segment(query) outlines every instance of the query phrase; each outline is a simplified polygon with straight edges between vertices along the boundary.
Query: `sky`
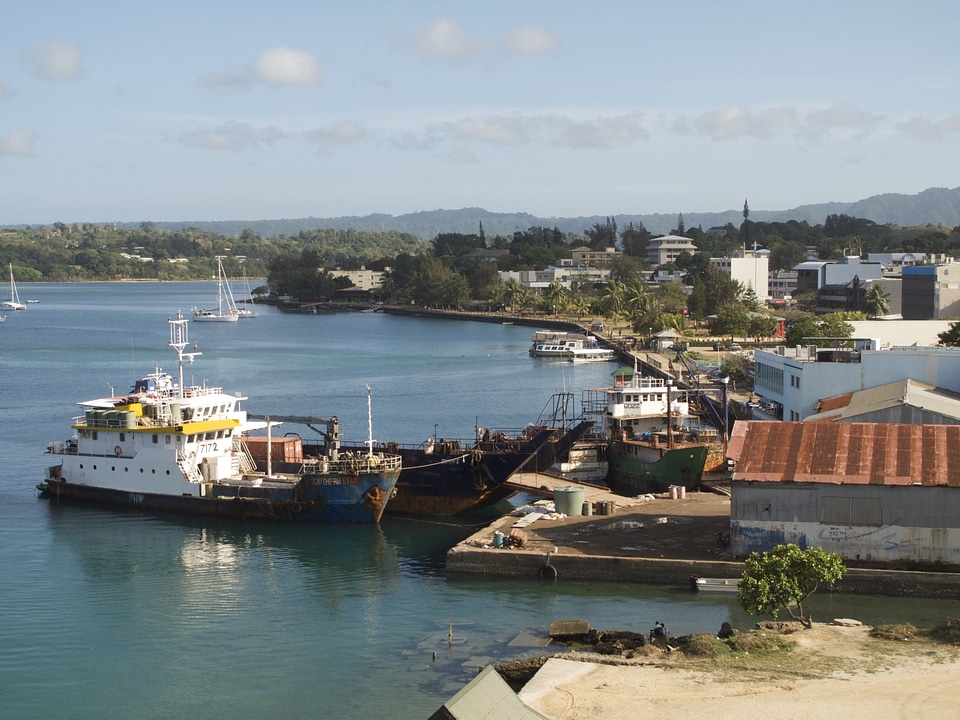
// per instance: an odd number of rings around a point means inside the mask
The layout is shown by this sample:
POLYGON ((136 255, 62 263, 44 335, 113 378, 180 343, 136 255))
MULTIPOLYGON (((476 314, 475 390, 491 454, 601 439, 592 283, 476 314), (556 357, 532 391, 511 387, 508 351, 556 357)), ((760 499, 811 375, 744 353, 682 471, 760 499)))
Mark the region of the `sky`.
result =
POLYGON ((730 209, 781 210, 812 203, 851 202, 882 193, 917 193, 929 187, 960 187, 960 4, 957 0, 701 1, 671 3, 643 0, 434 2, 235 0, 113 1, 33 0, 8 3, 0 16, 0 225, 100 222, 245 220, 403 213, 471 207, 549 217, 722 211, 730 209))

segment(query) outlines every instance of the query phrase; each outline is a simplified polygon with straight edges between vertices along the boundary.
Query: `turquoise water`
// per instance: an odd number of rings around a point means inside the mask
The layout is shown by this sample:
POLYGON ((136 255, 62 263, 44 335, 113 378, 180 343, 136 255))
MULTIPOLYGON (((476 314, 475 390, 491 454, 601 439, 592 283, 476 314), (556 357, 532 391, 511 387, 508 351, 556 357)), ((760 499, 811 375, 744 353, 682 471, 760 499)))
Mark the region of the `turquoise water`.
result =
MULTIPOLYGON (((125 390, 155 363, 173 372, 166 318, 216 298, 212 283, 20 285, 20 297, 41 300, 0 325, 0 715, 12 718, 307 718, 425 718, 473 677, 479 665, 535 652, 509 643, 521 633, 542 634, 553 620, 583 618, 597 627, 644 631, 662 619, 674 633, 714 631, 727 619, 742 628, 753 623, 729 599, 698 596, 684 588, 529 580, 447 579, 443 572, 443 553, 485 520, 477 517, 454 523, 388 519, 379 526, 294 526, 157 517, 130 512, 51 504, 34 496, 45 461, 41 449, 52 440, 66 439, 77 401, 125 390)), ((604 385, 615 365, 539 362, 526 356, 532 328, 394 317, 381 314, 293 315, 265 307, 257 320, 190 326, 191 339, 203 353, 185 376, 244 394, 251 413, 338 415, 348 441, 367 437, 366 384, 372 388, 375 438, 418 443, 429 436, 472 437, 476 425, 520 427, 536 419, 551 393, 604 385)), ((923 601, 830 597, 814 608, 814 616, 852 616, 871 622, 944 617, 950 605, 923 601)))

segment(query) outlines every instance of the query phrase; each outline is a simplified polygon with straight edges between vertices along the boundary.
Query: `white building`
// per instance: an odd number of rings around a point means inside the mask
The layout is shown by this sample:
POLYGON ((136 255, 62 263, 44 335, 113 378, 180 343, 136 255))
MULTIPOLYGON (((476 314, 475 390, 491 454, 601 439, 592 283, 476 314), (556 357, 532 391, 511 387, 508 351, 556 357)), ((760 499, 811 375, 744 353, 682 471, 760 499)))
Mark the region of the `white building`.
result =
POLYGON ((711 258, 709 263, 726 271, 732 279, 740 283, 746 288, 751 288, 760 302, 764 303, 770 298, 769 285, 769 251, 765 249, 753 250, 743 249, 739 257, 711 258))
POLYGON ((647 248, 647 261, 652 265, 657 266, 673 262, 684 252, 694 255, 698 252, 696 247, 690 239, 682 236, 668 235, 650 239, 647 248))
POLYGON ((377 291, 382 289, 383 281, 385 273, 381 271, 368 270, 363 267, 359 270, 340 270, 339 268, 327 271, 330 276, 335 277, 344 277, 350 280, 357 289, 367 291, 377 291))
POLYGON ((755 374, 754 391, 766 402, 775 403, 782 407, 781 419, 789 421, 801 420, 816 413, 820 400, 845 393, 854 392, 902 380, 911 379, 960 393, 960 349, 916 346, 895 346, 882 350, 880 338, 853 340, 853 349, 818 349, 814 346, 779 347, 772 350, 754 350, 755 374))

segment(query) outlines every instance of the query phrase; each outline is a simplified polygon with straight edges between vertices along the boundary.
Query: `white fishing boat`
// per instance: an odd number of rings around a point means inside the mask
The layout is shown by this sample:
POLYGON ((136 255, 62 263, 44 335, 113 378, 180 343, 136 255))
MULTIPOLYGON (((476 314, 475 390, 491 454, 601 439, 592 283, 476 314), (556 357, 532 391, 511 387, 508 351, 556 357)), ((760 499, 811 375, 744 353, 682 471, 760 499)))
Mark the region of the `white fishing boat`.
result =
MULTIPOLYGON (((188 352, 188 320, 179 315, 169 321, 170 341, 179 361, 177 377, 154 366, 153 371, 137 380, 129 393, 80 402, 83 414, 72 419, 72 436, 49 444, 45 452, 57 462, 47 468, 44 482, 37 486, 43 497, 56 501, 69 499, 155 511, 247 519, 332 522, 378 522, 395 489, 403 461, 398 453, 375 452, 372 446, 357 453, 341 450, 338 418, 251 416, 240 405, 246 398, 209 385, 185 386, 183 366, 201 353, 188 352), (282 422, 295 422, 315 430, 323 438, 307 456, 299 432, 274 438, 271 430, 282 422)), ((369 388, 367 398, 369 418, 371 414, 369 388)))
POLYGON ((218 275, 218 287, 217 306, 216 310, 197 308, 193 308, 193 320, 201 322, 235 322, 239 319, 240 315, 233 298, 232 292, 229 285, 224 276, 222 261, 222 256, 216 256, 218 275))
POLYGON ((9 266, 10 280, 10 299, 0 303, 0 309, 13 310, 26 310, 26 305, 20 301, 20 300, 14 278, 12 267, 12 262, 9 266))
POLYGON ((692 575, 690 578, 692 588, 700 592, 711 592, 734 593, 738 592, 738 588, 739 579, 735 578, 717 578, 703 577, 692 575))

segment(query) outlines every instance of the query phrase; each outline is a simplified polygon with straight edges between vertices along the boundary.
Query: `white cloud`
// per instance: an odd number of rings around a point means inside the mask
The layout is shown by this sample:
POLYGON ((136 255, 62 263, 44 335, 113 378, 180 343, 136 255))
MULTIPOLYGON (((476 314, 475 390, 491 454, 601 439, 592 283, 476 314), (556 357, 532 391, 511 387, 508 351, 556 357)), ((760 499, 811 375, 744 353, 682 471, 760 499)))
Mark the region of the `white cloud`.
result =
POLYGON ((272 146, 287 135, 273 126, 259 129, 248 123, 230 121, 216 128, 205 130, 198 130, 181 134, 179 141, 183 146, 214 150, 239 152, 252 149, 259 149, 265 145, 272 146))
POLYGON ((367 138, 368 134, 359 123, 349 120, 342 120, 324 128, 307 133, 309 139, 323 146, 344 146, 356 144, 367 138))
POLYGON ((884 118, 880 115, 869 112, 849 103, 844 103, 808 113, 801 123, 801 136, 823 141, 836 134, 851 135, 858 137, 864 137, 884 118))
MULTIPOLYGON (((741 106, 730 106, 719 110, 705 112, 693 121, 693 130, 716 141, 738 140, 744 138, 763 139, 771 137, 775 131, 796 127, 796 112, 790 108, 774 108, 757 112, 753 112, 741 106)), ((688 131, 685 119, 680 119, 678 129, 683 135, 688 131)))
POLYGON ((38 78, 51 81, 71 81, 80 79, 83 75, 83 50, 78 44, 70 41, 55 40, 30 48, 23 49, 21 55, 31 73, 38 78))
POLYGON ((503 44, 511 52, 522 55, 539 55, 553 53, 559 49, 560 43, 556 35, 543 26, 528 26, 503 32, 503 44))
POLYGON ((413 42, 414 49, 422 56, 428 59, 458 59, 470 57, 480 52, 484 47, 484 43, 478 39, 472 38, 453 20, 446 18, 442 18, 433 22, 416 35, 413 42))
POLYGON ((442 136, 447 136, 460 140, 473 141, 502 146, 519 146, 527 144, 529 139, 530 120, 518 115, 500 117, 464 118, 439 125, 434 130, 442 136))
POLYGON ((257 78, 269 84, 282 85, 317 86, 322 85, 324 80, 320 62, 310 53, 295 50, 283 46, 265 50, 258 59, 254 68, 254 73, 257 78))
POLYGON ((0 139, 0 156, 32 156, 34 135, 28 131, 14 131, 0 139))
POLYGON ((529 56, 542 55, 556 52, 560 46, 559 38, 545 26, 533 25, 502 31, 497 39, 471 35, 459 23, 449 18, 441 18, 429 24, 414 36, 412 43, 414 50, 422 57, 432 60, 466 59, 483 53, 504 50, 511 54, 529 56))
POLYGON ((960 113, 938 120, 921 117, 914 117, 909 120, 898 123, 897 127, 904 134, 915 139, 930 141, 939 141, 954 133, 960 133, 960 113))
POLYGON ((557 145, 579 149, 587 148, 594 149, 613 149, 623 147, 635 142, 649 140, 650 134, 642 125, 643 117, 642 113, 630 113, 615 117, 602 117, 587 121, 574 121, 563 117, 552 118, 551 122, 556 132, 553 142, 557 145))

